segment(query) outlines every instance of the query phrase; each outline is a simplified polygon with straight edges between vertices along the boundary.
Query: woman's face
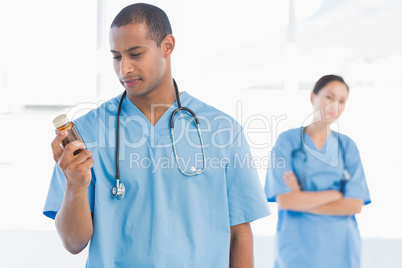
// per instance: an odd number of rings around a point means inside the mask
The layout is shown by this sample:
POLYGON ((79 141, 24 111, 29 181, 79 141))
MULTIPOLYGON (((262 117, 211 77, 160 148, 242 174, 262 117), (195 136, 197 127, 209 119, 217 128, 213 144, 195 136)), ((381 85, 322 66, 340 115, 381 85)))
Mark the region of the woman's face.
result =
POLYGON ((348 97, 348 90, 345 84, 337 81, 330 82, 316 94, 312 93, 311 96, 311 101, 314 109, 317 113, 315 115, 315 121, 321 121, 327 123, 331 123, 337 120, 343 112, 345 108, 346 101, 348 97))

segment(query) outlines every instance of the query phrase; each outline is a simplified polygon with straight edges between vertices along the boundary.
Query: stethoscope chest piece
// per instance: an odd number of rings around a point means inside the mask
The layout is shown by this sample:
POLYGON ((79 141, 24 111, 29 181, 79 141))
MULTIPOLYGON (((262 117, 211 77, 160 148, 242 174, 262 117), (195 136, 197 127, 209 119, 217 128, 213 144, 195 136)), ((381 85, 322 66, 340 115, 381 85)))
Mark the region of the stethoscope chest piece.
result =
POLYGON ((201 169, 197 169, 197 168, 193 166, 192 168, 191 166, 191 171, 196 173, 197 174, 201 174, 202 172, 202 170, 201 169))
POLYGON ((120 200, 124 198, 125 192, 125 187, 123 183, 119 183, 119 181, 117 181, 117 185, 113 186, 112 191, 112 195, 118 200, 120 200))
POLYGON ((348 181, 351 177, 351 176, 347 169, 344 169, 343 173, 343 177, 345 181, 348 181))

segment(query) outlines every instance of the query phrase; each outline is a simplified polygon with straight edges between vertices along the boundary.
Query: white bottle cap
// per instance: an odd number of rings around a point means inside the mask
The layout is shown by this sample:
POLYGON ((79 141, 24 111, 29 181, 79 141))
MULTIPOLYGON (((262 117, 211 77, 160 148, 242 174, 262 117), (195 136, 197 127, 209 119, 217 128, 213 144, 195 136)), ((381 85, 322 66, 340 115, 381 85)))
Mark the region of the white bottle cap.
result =
POLYGON ((53 120, 54 127, 57 128, 58 128, 68 123, 69 121, 69 120, 66 114, 62 114, 58 116, 53 120))

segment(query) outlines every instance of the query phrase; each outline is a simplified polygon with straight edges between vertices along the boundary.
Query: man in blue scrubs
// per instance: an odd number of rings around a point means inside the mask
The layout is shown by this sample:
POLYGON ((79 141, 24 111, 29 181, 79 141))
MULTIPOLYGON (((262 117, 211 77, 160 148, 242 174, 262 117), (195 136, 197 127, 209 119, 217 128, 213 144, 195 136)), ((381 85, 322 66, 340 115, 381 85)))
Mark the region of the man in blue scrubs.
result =
POLYGON ((184 92, 180 96, 182 106, 190 108, 199 117, 205 151, 203 155, 193 119, 187 112, 183 111, 175 116, 175 140, 178 164, 175 160, 169 124, 172 111, 178 106, 171 71, 171 55, 176 45, 167 16, 160 8, 146 4, 134 4, 123 9, 115 18, 110 29, 110 42, 115 71, 127 94, 123 101, 120 119, 120 148, 119 158, 121 182, 125 183, 126 195, 121 201, 113 197, 111 190, 116 183, 116 136, 117 108, 122 95, 116 97, 74 121, 85 143, 77 142, 70 143, 64 149, 59 145, 67 133, 59 132, 51 144, 56 163, 44 210, 45 215, 55 220, 57 230, 66 249, 74 254, 80 253, 90 242, 87 267, 253 267, 253 239, 249 222, 270 214, 258 176, 252 165, 250 152, 241 126, 232 118, 184 92), (184 175, 202 167, 204 154, 207 168, 200 174, 189 176, 184 175), (78 155, 72 154, 78 148, 84 149, 78 155), (178 162, 184 172, 179 170, 178 162))

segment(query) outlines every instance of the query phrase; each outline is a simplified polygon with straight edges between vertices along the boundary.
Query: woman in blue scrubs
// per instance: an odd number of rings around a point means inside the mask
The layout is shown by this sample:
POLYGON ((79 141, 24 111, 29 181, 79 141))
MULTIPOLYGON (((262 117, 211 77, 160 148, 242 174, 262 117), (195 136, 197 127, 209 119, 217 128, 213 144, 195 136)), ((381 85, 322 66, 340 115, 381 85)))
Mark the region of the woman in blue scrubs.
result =
POLYGON ((354 141, 347 136, 331 130, 330 125, 337 120, 344 110, 349 93, 349 88, 341 77, 333 75, 327 75, 318 80, 311 95, 311 100, 314 110, 313 122, 308 126, 289 130, 280 134, 271 153, 270 164, 266 178, 265 191, 268 201, 278 203, 279 208, 276 241, 275 268, 360 268, 361 241, 355 215, 361 212, 362 206, 371 202, 359 152, 354 141))

